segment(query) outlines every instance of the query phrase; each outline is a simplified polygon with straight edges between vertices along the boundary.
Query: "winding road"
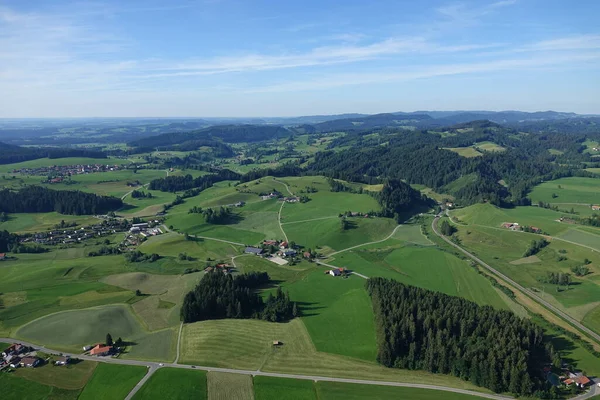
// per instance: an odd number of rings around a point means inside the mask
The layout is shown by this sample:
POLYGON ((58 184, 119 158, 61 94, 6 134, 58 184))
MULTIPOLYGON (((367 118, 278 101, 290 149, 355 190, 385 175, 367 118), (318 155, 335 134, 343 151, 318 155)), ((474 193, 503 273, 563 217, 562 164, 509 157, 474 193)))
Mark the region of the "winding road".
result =
POLYGON ((360 247, 383 242, 391 238, 402 225, 400 224, 401 225, 397 225, 394 229, 388 236, 383 239, 376 241, 364 243, 357 245, 341 250, 334 252, 329 254, 328 257, 344 252, 360 247))
POLYGON ((538 302, 558 316, 565 320, 578 329, 597 341, 600 342, 600 335, 591 330, 572 317, 551 304, 530 290, 524 287, 469 252, 453 242, 439 232, 437 228, 437 224, 443 212, 440 212, 434 219, 432 222, 432 229, 436 235, 455 248, 506 282, 527 296, 538 302))

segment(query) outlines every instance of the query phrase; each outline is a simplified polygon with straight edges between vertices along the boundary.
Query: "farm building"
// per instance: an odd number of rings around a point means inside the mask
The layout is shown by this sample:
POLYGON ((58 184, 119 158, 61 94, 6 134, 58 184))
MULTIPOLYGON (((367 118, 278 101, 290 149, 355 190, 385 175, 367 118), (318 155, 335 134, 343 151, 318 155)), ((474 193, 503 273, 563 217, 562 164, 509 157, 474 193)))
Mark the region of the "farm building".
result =
POLYGON ((37 366, 41 361, 41 359, 37 357, 25 357, 21 359, 20 365, 23 367, 33 368, 37 366))
POLYGON ((90 351, 90 355, 95 356, 104 356, 108 355, 113 351, 113 347, 111 346, 106 346, 99 344, 98 344, 90 351))
POLYGON ((284 257, 292 257, 296 255, 297 253, 296 251, 291 249, 288 249, 281 252, 280 253, 281 256, 284 257))
POLYGON ((8 363, 11 368, 18 368, 21 364, 21 358, 17 356, 13 357, 8 362, 8 363))
POLYGON ((283 345, 283 342, 282 342, 278 340, 274 340, 272 344, 274 345, 272 346, 279 346, 283 345))
POLYGON ((250 254, 261 255, 263 251, 261 248, 258 248, 249 246, 245 248, 245 252, 246 254, 250 254))
POLYGON ((592 207, 591 207, 593 211, 600 211, 600 205, 592 205, 592 207))
POLYGON ((284 241, 280 243, 279 246, 281 250, 286 249, 288 246, 288 242, 286 241, 284 241))
POLYGON ((6 259, 6 254, 4 253, 0 253, 0 261, 6 259))
POLYGON ((332 276, 341 276, 344 269, 342 268, 336 268, 328 271, 326 273, 330 274, 332 276))
POLYGON ((70 357, 68 356, 58 356, 60 357, 56 357, 55 360, 54 364, 59 366, 68 364, 70 360, 70 357))
POLYGON ((16 355, 21 353, 25 350, 25 346, 24 346, 20 344, 12 344, 12 345, 5 349, 2 354, 3 357, 7 357, 11 355, 16 355))

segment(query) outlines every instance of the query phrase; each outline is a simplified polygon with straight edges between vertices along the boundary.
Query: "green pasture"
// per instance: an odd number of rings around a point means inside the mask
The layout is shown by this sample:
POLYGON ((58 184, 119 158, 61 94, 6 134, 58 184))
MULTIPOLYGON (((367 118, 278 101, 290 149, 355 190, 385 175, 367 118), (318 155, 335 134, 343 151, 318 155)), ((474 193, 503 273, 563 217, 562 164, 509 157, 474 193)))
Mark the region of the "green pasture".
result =
POLYGON ((7 373, 0 373, 0 379, 1 395, 3 400, 50 400, 54 399, 69 400, 77 400, 79 395, 79 390, 67 390, 52 386, 45 385, 32 381, 7 373))
POLYGON ((521 226, 533 226, 538 227, 549 234, 555 236, 567 231, 574 226, 559 221, 561 217, 566 216, 566 214, 534 206, 522 207, 517 207, 509 209, 499 208, 487 203, 479 203, 465 208, 453 210, 450 213, 452 220, 461 224, 478 225, 507 230, 500 227, 504 222, 517 223, 521 226))
POLYGON ((30 233, 39 232, 51 229, 62 221, 69 222, 75 222, 81 226, 94 224, 100 222, 99 220, 91 216, 85 216, 65 215, 54 212, 48 213, 17 213, 9 214, 9 219, 5 222, 0 222, 0 230, 5 230, 16 233, 30 233))
POLYGON ((567 208, 569 205, 564 203, 577 203, 587 205, 594 204, 600 204, 600 179, 577 177, 568 177, 542 183, 533 188, 529 196, 534 203, 540 201, 548 203, 563 203, 567 208))
POLYGON ((587 168, 586 171, 596 174, 600 175, 600 168, 587 168))
POLYGON ((159 400, 168 399, 196 399, 200 400, 208 398, 207 393, 207 383, 206 372, 197 370, 189 370, 174 368, 160 368, 155 372, 135 395, 134 400, 140 399, 149 400, 155 399, 159 400))
POLYGON ((318 269, 317 264, 311 264, 305 261, 302 262, 293 266, 287 265, 283 265, 281 266, 266 259, 252 255, 244 255, 235 258, 236 269, 241 273, 246 273, 254 271, 259 272, 267 272, 272 280, 286 282, 287 285, 303 279, 309 274, 318 269))
POLYGON ((79 400, 105 400, 124 399, 129 393, 145 375, 147 371, 147 367, 100 363, 97 367, 91 379, 84 389, 79 397, 79 400))
POLYGON ((145 359, 157 359, 164 360, 171 359, 173 334, 171 329, 150 334, 142 328, 139 322, 127 307, 122 305, 108 305, 95 308, 62 312, 51 314, 33 321, 17 330, 16 336, 25 340, 65 350, 80 351, 83 346, 104 342, 107 333, 111 334, 115 340, 120 337, 126 342, 135 343, 130 346, 127 356, 134 357, 138 356, 145 359))
POLYGON ((77 393, 83 389, 93 374, 97 366, 97 362, 74 360, 68 364, 59 368, 53 365, 53 361, 56 357, 52 356, 50 362, 41 364, 34 369, 28 368, 20 368, 15 370, 14 375, 26 379, 30 381, 64 390, 73 391, 77 393))
POLYGON ((367 194, 352 194, 340 192, 332 192, 328 191, 322 191, 306 194, 311 200, 306 203, 288 203, 284 205, 282 212, 282 222, 288 222, 312 220, 316 218, 329 217, 336 216, 347 211, 367 213, 373 211, 377 211, 381 208, 375 199, 367 194))
POLYGON ((241 253, 243 249, 239 246, 221 242, 201 239, 190 240, 186 240, 184 235, 172 232, 150 238, 139 247, 140 251, 150 254, 155 253, 165 256, 177 257, 180 253, 184 253, 196 259, 190 262, 181 261, 182 264, 186 264, 190 267, 197 267, 197 261, 203 262, 209 259, 214 260, 226 260, 233 256, 241 253))
POLYGON ((381 240, 387 237, 393 231, 396 226, 395 220, 384 218, 348 218, 350 228, 342 231, 340 218, 335 217, 325 219, 303 222, 295 222, 284 224, 283 227, 289 239, 294 241, 298 244, 313 249, 320 247, 327 247, 335 250, 339 250, 369 242, 381 240))
POLYGON ((407 284, 456 296, 460 296, 482 305, 490 305, 504 310, 508 307, 506 303, 498 294, 487 279, 477 273, 475 269, 453 255, 432 246, 423 247, 414 245, 402 246, 391 241, 386 241, 381 244, 353 250, 335 255, 331 264, 352 270, 370 277, 384 277, 394 279, 407 284))
POLYGON ((254 379, 254 394, 256 400, 278 400, 282 399, 291 400, 302 400, 317 399, 316 392, 312 381, 308 380, 304 380, 283 378, 278 378, 262 376, 256 376, 254 379))
POLYGON ((371 300, 364 288, 365 283, 364 279, 354 275, 347 278, 335 277, 325 273, 329 268, 322 268, 307 275, 302 279, 290 284, 284 284, 284 289, 289 291, 291 299, 299 304, 303 321, 317 350, 324 352, 343 355, 367 360, 374 361, 376 356, 375 328, 371 300))
POLYGON ((376 400, 399 399, 424 400, 436 400, 442 398, 446 400, 482 399, 484 398, 479 396, 425 389, 384 386, 355 384, 322 381, 314 383, 317 395, 316 399, 329 400, 376 400))
POLYGON ((541 262, 516 265, 510 263, 521 258, 532 240, 540 239, 539 235, 515 232, 505 230, 473 225, 465 227, 459 225, 457 235, 460 239, 464 247, 525 287, 535 288, 541 292, 546 299, 567 310, 593 302, 600 301, 600 288, 594 279, 600 265, 600 257, 598 253, 578 245, 558 240, 551 240, 549 245, 536 254, 541 262), (544 277, 549 272, 556 272, 571 273, 570 268, 576 266, 582 265, 587 257, 592 263, 590 267, 592 274, 582 278, 573 276, 573 284, 568 288, 559 288, 555 285, 540 283, 537 278, 544 277), (567 260, 559 261, 561 255, 567 260))
POLYGON ((373 361, 369 361, 317 351, 301 319, 297 318, 287 323, 273 323, 256 320, 238 320, 232 319, 205 321, 184 325, 182 337, 180 363, 219 367, 296 374, 346 377, 350 378, 420 383, 433 380, 440 385, 483 391, 487 391, 457 378, 445 375, 432 374, 425 372, 385 368, 373 361), (275 340, 281 341, 283 345, 275 347, 271 344, 275 340), (224 332, 227 340, 223 339, 224 332))
POLYGON ((444 192, 454 193, 469 184, 476 182, 478 178, 475 173, 471 173, 463 176, 448 184, 444 188, 444 192))
POLYGON ((560 235, 559 234, 559 238, 572 242, 586 246, 596 250, 596 251, 600 251, 600 230, 596 231, 597 234, 589 232, 579 230, 575 229, 570 229, 560 235))
POLYGON ((493 142, 487 141, 483 142, 476 143, 476 144, 472 147, 478 150, 482 150, 488 152, 502 152, 506 150, 507 149, 493 142))
POLYGON ((452 151, 458 154, 463 157, 468 158, 478 157, 484 155, 476 149, 472 147, 458 147, 456 148, 446 148, 446 150, 452 151))

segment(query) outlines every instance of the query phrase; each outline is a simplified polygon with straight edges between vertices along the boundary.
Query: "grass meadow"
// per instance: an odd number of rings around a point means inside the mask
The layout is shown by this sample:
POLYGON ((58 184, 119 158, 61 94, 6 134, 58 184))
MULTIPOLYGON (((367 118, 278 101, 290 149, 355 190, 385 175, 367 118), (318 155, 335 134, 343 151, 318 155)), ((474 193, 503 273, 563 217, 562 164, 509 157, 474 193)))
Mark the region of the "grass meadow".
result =
POLYGON ((542 183, 533 188, 529 196, 534 203, 541 201, 552 204, 569 203, 577 203, 586 205, 595 204, 600 204, 600 179, 577 177, 568 177, 542 183))
POLYGON ((256 376, 254 379, 254 392, 256 400, 277 400, 281 399, 292 400, 302 400, 317 399, 316 392, 312 381, 308 380, 304 380, 281 378, 277 378, 262 376, 256 376))
POLYGON ((232 399, 239 400, 254 400, 253 378, 249 375, 214 372, 207 372, 208 396, 208 400, 228 400, 232 399))
POLYGON ((114 364, 100 363, 97 367, 91 379, 79 396, 78 400, 105 400, 124 399, 128 394, 146 374, 147 368, 139 366, 134 366, 114 364))
POLYGON ((269 372, 325 376, 341 376, 350 378, 420 383, 433 380, 441 385, 488 392, 486 390, 454 377, 424 372, 385 368, 373 361, 369 361, 317 351, 301 319, 296 319, 286 323, 273 323, 255 320, 231 320, 221 320, 203 321, 185 325, 183 330, 180 363, 252 370, 258 369, 269 372), (273 340, 280 340, 284 344, 276 348, 271 345, 273 340), (222 338, 225 332, 227 340, 222 338))
POLYGON ((463 157, 468 158, 478 157, 484 155, 476 149, 472 147, 459 147, 457 148, 446 148, 446 150, 452 151, 458 154, 463 157))
POLYGON ((206 372, 197 370, 190 370, 174 368, 160 368, 153 374, 139 391, 133 397, 134 400, 151 400, 155 399, 159 400, 170 399, 190 399, 205 400, 208 398, 207 393, 207 379, 206 372))

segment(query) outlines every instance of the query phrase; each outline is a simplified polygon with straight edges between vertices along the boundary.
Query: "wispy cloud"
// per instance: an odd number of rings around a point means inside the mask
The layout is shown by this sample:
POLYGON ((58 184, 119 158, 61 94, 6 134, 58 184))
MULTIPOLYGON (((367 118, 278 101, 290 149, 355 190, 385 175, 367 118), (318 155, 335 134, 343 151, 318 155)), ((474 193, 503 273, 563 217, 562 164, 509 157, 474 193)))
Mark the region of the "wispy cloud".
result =
POLYGON ((464 3, 454 3, 443 6, 436 9, 437 13, 444 17, 446 23, 449 22, 455 25, 468 26, 476 25, 481 22, 481 18, 501 8, 513 5, 517 3, 517 0, 503 0, 497 2, 474 6, 470 6, 464 3))
POLYGON ((400 82, 444 76, 486 73, 511 70, 517 70, 534 69, 544 67, 558 66, 564 64, 594 62, 600 61, 600 52, 575 55, 566 55, 550 58, 546 56, 527 58, 500 60, 488 62, 453 64, 434 66, 423 65, 404 70, 400 72, 390 72, 331 75, 317 79, 286 82, 266 86, 250 88, 244 92, 251 93, 286 92, 320 90, 346 86, 400 82))

